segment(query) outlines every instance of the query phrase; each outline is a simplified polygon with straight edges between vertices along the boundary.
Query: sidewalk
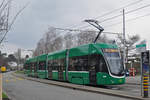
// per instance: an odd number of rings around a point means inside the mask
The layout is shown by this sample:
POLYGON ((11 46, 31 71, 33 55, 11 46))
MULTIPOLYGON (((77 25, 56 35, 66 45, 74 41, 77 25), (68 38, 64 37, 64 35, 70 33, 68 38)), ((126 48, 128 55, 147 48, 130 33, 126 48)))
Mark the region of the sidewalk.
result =
MULTIPOLYGON (((132 77, 134 76, 132 76, 126 77, 126 82, 127 84, 131 84, 140 85, 141 83, 141 76, 139 75, 139 76, 132 77)), ((150 86, 150 81, 149 84, 150 86)))

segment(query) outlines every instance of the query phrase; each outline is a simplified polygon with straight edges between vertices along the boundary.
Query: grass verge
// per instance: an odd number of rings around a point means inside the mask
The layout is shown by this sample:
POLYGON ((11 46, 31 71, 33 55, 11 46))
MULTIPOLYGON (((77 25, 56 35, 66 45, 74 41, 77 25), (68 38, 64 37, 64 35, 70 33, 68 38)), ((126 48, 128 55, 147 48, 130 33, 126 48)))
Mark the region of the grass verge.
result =
POLYGON ((8 96, 4 93, 2 93, 2 98, 8 98, 8 96))
POLYGON ((23 71, 17 71, 14 73, 19 74, 23 74, 25 72, 23 71))

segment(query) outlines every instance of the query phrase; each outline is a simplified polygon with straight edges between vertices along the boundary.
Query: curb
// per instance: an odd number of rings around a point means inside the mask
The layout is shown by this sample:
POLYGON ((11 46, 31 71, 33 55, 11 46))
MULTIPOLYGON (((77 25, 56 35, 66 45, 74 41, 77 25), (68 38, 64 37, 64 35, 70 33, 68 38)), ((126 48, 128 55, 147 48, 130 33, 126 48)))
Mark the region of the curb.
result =
POLYGON ((55 82, 46 82, 38 79, 34 79, 29 77, 24 76, 20 76, 15 73, 12 73, 12 75, 18 77, 29 80, 38 82, 46 84, 58 86, 66 88, 78 90, 83 91, 95 93, 100 94, 102 94, 114 96, 125 98, 139 100, 147 100, 150 98, 144 98, 136 96, 129 95, 121 93, 123 91, 118 91, 116 92, 115 90, 111 90, 105 89, 98 90, 85 88, 85 86, 83 87, 76 87, 80 85, 77 85, 73 84, 74 86, 69 85, 61 84, 57 82, 53 83, 55 82), (113 92, 115 91, 116 93, 113 92))

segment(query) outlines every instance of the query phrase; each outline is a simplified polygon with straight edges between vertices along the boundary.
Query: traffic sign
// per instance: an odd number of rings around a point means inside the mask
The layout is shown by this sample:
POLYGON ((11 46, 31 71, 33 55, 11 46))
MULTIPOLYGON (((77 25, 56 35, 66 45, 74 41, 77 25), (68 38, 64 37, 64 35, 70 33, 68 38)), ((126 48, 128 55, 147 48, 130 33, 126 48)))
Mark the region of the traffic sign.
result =
POLYGON ((146 44, 138 44, 140 45, 136 45, 136 51, 140 53, 146 51, 146 44))
POLYGON ((138 44, 140 45, 136 45, 136 48, 146 47, 146 44, 138 44))

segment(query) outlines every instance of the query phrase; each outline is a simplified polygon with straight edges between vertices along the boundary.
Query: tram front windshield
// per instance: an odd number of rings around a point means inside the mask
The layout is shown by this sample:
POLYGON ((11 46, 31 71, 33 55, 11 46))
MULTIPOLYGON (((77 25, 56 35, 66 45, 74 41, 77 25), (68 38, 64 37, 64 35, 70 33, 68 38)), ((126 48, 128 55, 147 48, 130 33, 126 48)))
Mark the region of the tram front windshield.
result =
POLYGON ((122 76, 124 75, 124 70, 123 63, 120 57, 119 53, 117 49, 105 49, 104 51, 104 55, 108 63, 110 70, 110 71, 113 75, 122 76))

